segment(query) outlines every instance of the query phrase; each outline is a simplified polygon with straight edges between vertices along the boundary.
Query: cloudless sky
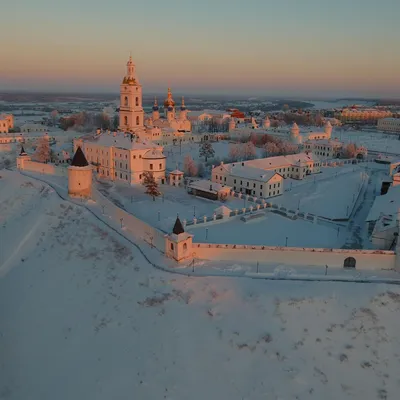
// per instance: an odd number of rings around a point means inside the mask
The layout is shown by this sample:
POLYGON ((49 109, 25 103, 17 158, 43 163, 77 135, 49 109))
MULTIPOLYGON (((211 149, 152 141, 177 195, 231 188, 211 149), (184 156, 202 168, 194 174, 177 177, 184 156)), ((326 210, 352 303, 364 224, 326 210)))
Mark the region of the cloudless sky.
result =
POLYGON ((145 93, 165 90, 170 85, 176 93, 243 93, 263 95, 373 96, 389 96, 400 97, 400 0, 197 0, 5 0, 1 6, 2 21, 0 27, 0 90, 87 91, 118 91, 128 57, 131 51, 145 93))

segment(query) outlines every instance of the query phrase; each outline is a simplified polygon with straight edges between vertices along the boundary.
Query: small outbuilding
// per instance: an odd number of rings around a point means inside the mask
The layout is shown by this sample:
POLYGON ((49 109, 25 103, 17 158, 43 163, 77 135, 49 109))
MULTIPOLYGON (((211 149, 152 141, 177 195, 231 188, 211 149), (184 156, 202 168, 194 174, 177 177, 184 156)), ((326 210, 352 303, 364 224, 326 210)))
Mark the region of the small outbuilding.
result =
POLYGON ((183 184, 183 180, 184 174, 182 171, 176 169, 169 174, 169 184, 172 186, 180 186, 183 184))
POLYGON ((188 193, 197 196, 206 198, 211 200, 215 200, 224 199, 228 197, 231 191, 231 187, 222 185, 218 183, 213 182, 209 180, 197 180, 189 183, 188 188, 188 193))

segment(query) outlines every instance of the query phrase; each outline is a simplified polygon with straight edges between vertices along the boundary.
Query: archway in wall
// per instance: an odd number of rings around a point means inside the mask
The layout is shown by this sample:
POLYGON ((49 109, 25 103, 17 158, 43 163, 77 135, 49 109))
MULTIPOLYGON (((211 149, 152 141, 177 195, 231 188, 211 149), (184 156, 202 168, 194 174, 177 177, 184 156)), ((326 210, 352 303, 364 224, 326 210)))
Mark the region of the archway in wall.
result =
POLYGON ((128 97, 125 97, 124 101, 124 105, 127 106, 128 106, 128 97))
POLYGON ((364 159, 364 155, 362 153, 358 153, 356 157, 357 159, 362 160, 364 159))
POLYGON ((356 266, 356 259, 353 257, 347 257, 344 261, 344 268, 355 268, 356 266))
POLYGON ((128 125, 128 118, 126 115, 124 118, 124 124, 127 125, 128 125))

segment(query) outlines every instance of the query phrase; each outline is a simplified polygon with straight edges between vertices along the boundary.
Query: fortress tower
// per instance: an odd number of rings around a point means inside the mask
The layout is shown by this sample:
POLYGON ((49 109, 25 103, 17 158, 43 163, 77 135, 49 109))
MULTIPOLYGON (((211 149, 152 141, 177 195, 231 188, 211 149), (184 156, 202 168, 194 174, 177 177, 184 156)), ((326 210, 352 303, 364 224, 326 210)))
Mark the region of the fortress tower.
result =
POLYGON ((77 149, 72 160, 71 166, 68 167, 68 192, 71 197, 84 197, 88 198, 91 197, 92 185, 92 166, 88 163, 84 154, 80 147, 77 147, 77 149))

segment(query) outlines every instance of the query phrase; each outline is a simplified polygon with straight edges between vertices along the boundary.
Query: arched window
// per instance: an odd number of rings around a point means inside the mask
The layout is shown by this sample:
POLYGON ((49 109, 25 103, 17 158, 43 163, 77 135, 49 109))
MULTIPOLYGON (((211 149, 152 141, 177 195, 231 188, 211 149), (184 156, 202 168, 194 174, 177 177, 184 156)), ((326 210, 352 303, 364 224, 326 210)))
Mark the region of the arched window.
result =
POLYGON ((187 245, 185 242, 183 245, 183 250, 186 251, 187 249, 187 245))
POLYGON ((128 125, 128 118, 126 115, 124 118, 124 124, 127 125, 128 125))
POLYGON ((124 101, 124 105, 127 106, 128 106, 128 98, 129 97, 125 96, 124 101))
POLYGON ((139 99, 140 98, 136 97, 136 106, 139 106, 139 99))
POLYGON ((137 116, 136 119, 136 125, 139 125, 139 116, 137 116))

